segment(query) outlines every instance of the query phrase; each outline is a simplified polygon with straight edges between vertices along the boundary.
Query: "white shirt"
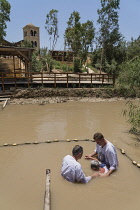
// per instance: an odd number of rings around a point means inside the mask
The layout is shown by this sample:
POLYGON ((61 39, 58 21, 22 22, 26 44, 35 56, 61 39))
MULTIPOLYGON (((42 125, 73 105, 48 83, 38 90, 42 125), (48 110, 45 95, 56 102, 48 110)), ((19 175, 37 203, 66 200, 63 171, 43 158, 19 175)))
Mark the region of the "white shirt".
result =
POLYGON ((78 182, 87 183, 91 180, 91 176, 86 177, 79 162, 78 162, 74 159, 75 158, 69 155, 68 155, 63 158, 61 173, 62 177, 66 179, 67 181, 74 182, 78 182))
POLYGON ((107 144, 103 147, 97 144, 96 145, 96 150, 95 150, 98 155, 99 160, 103 163, 105 163, 110 170, 116 170, 118 165, 118 160, 116 150, 114 146, 111 142, 107 141, 107 144))
POLYGON ((104 169, 104 172, 100 172, 99 170, 99 173, 104 174, 108 173, 109 170, 108 169, 106 165, 101 163, 100 163, 99 167, 104 169))

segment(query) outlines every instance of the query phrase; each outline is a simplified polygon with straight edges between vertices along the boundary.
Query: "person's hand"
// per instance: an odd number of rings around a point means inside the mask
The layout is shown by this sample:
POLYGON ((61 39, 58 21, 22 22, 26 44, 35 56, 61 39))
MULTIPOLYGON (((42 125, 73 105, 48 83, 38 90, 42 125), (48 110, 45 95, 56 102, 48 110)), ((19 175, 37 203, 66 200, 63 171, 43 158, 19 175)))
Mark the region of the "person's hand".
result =
POLYGON ((87 155, 86 154, 85 159, 91 159, 91 156, 87 155))
POLYGON ((99 174, 99 177, 108 177, 110 175, 107 173, 105 174, 99 174))
POLYGON ((96 177, 100 176, 99 172, 95 173, 94 174, 93 172, 92 177, 96 177))

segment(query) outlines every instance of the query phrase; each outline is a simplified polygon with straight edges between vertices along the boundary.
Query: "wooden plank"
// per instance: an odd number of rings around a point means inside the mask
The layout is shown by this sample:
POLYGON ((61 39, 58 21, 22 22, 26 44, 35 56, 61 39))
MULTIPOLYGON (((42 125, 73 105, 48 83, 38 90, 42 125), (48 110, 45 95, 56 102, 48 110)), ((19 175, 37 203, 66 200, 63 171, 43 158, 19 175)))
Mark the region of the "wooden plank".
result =
POLYGON ((46 172, 46 183, 45 190, 44 205, 44 210, 50 210, 51 209, 50 202, 50 169, 47 169, 46 172))
POLYGON ((4 103, 2 107, 3 108, 5 108, 8 102, 8 100, 11 98, 0 98, 0 101, 4 101, 4 103))

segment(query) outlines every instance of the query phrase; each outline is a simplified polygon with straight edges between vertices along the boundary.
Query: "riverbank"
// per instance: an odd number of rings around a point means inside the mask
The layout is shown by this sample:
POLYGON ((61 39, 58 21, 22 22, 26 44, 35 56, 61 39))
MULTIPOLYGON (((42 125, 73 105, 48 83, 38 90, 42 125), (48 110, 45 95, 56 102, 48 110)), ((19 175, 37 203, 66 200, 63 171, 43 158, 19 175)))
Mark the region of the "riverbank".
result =
POLYGON ((43 105, 51 103, 63 103, 69 101, 73 101, 92 102, 109 101, 113 101, 133 98, 134 99, 139 98, 140 93, 138 92, 137 91, 137 95, 131 94, 124 94, 116 91, 115 89, 111 88, 55 88, 57 89, 51 88, 31 88, 27 89, 19 89, 17 90, 11 95, 9 103, 12 104, 36 104, 43 105))

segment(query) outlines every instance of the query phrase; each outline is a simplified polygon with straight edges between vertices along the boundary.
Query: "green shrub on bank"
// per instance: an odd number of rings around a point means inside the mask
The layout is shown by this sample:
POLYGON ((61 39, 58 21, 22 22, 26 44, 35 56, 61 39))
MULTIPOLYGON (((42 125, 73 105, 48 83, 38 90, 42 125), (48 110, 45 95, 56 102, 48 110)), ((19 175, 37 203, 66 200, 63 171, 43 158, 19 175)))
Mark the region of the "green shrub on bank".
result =
POLYGON ((119 74, 118 79, 116 81, 116 88, 119 89, 128 89, 130 92, 130 90, 134 90, 138 88, 140 88, 140 59, 137 59, 134 61, 127 62, 122 65, 121 66, 120 68, 121 70, 119 74))
POLYGON ((139 104, 140 106, 140 102, 139 100, 138 105, 135 104, 130 101, 129 100, 126 104, 126 107, 127 105, 128 109, 123 110, 123 116, 127 117, 128 119, 127 121, 129 122, 131 126, 130 131, 131 132, 135 134, 140 135, 140 108, 139 104))

